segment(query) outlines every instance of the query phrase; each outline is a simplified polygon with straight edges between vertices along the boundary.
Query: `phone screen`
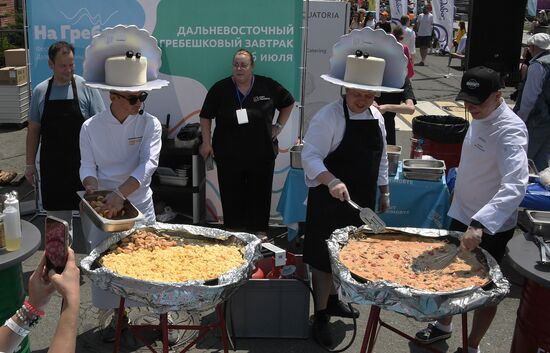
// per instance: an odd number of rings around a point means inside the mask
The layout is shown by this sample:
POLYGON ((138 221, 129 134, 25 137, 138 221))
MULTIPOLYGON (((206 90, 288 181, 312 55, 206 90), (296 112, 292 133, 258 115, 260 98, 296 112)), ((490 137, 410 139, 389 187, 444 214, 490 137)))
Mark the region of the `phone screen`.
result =
POLYGON ((68 224, 63 221, 47 217, 45 224, 45 248, 47 263, 47 267, 50 269, 54 269, 57 273, 61 273, 64 269, 67 260, 68 232, 68 224))

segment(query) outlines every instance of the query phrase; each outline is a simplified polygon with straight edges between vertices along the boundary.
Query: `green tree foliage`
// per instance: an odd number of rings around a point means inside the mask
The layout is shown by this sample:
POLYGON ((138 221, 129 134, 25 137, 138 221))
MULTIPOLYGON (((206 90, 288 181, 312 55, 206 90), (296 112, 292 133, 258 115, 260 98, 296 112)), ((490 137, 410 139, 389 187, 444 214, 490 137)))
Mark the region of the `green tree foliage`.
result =
POLYGON ((5 26, 1 28, 0 37, 0 66, 5 66, 4 50, 8 49, 17 48, 25 48, 24 37, 24 26, 23 15, 22 11, 16 11, 13 15, 15 18, 15 24, 5 26))

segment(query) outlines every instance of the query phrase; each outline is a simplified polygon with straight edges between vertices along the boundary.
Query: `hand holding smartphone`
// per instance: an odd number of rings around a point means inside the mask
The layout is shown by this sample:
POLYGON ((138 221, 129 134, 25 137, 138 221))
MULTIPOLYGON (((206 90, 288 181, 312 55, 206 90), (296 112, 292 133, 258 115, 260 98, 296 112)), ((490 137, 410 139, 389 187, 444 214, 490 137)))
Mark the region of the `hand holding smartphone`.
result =
POLYGON ((51 216, 47 216, 45 220, 45 242, 46 266, 48 270, 52 269, 57 273, 62 273, 64 269, 67 260, 69 240, 69 226, 67 222, 61 219, 51 216))

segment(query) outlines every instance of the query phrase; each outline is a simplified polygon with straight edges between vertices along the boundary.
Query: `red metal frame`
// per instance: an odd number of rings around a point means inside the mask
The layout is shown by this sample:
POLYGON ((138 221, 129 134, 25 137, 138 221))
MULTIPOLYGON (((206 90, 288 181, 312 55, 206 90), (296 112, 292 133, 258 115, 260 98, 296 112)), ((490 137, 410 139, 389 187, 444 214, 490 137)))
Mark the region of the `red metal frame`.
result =
MULTIPOLYGON (((159 324, 148 324, 140 325, 128 324, 128 326, 136 338, 143 342, 153 353, 157 353, 157 351, 143 339, 139 332, 142 330, 161 330, 162 338, 162 353, 169 353, 168 332, 169 329, 175 329, 196 330, 200 333, 182 349, 180 353, 186 352, 190 349, 209 332, 214 329, 218 328, 220 329, 223 348, 224 353, 228 353, 228 339, 225 322, 224 315, 223 303, 216 305, 216 311, 218 319, 216 322, 206 325, 174 325, 168 324, 168 320, 167 313, 160 314, 159 324)), ((125 305, 125 298, 121 297, 120 299, 117 322, 116 329, 115 341, 113 349, 113 353, 118 353, 121 339, 122 328, 125 323, 123 322, 125 305)))
MULTIPOLYGON (((416 344, 424 349, 434 353, 444 353, 433 348, 426 344, 386 323, 380 319, 381 307, 373 305, 370 311, 366 329, 361 348, 360 353, 372 353, 375 345, 379 327, 384 327, 401 336, 416 344)), ((462 343, 464 352, 468 352, 468 338, 467 317, 467 313, 462 313, 462 343)))

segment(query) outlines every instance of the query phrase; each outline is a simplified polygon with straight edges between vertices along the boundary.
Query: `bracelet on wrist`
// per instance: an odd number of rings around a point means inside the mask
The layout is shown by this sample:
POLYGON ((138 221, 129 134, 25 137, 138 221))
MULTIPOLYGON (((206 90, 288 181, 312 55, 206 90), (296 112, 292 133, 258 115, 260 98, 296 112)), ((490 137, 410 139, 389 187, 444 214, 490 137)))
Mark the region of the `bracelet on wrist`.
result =
POLYGON ((20 326, 11 318, 9 318, 9 319, 5 321, 4 326, 6 326, 12 331, 23 338, 27 336, 30 332, 29 330, 25 329, 20 326))
POLYGON ((29 301, 25 301, 23 305, 24 309, 25 308, 31 313, 37 316, 42 317, 45 315, 45 312, 42 310, 35 308, 29 301))
POLYGON ((341 180, 337 178, 335 178, 331 180, 327 185, 327 186, 329 190, 331 189, 338 184, 341 183, 341 180))
POLYGON ((278 122, 277 122, 273 125, 275 126, 279 129, 282 129, 283 127, 283 125, 278 122))
POLYGON ((390 195, 389 191, 388 193, 382 193, 380 194, 384 197, 388 197, 388 199, 390 195))

